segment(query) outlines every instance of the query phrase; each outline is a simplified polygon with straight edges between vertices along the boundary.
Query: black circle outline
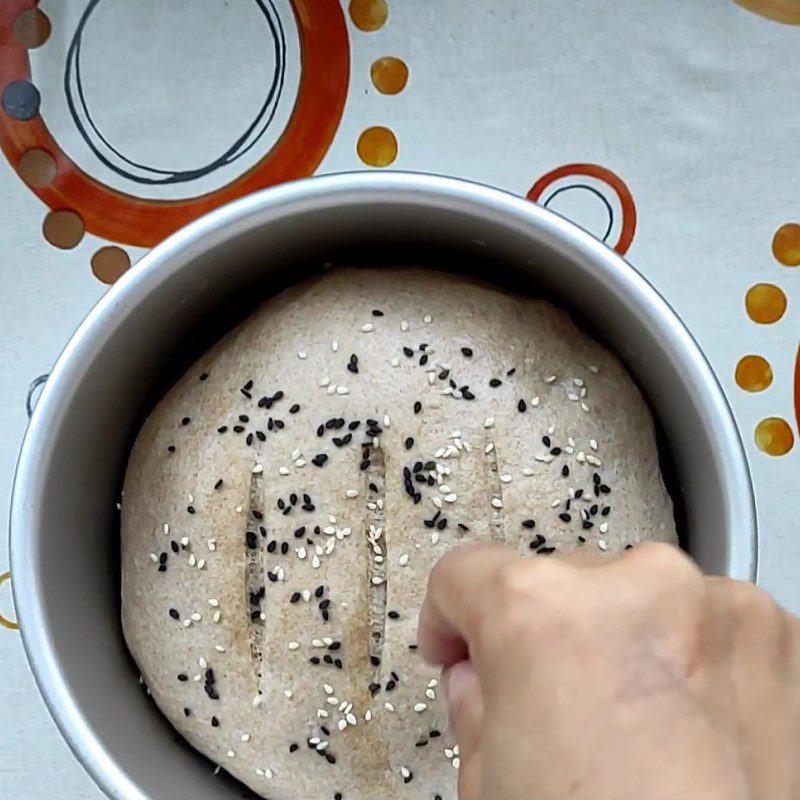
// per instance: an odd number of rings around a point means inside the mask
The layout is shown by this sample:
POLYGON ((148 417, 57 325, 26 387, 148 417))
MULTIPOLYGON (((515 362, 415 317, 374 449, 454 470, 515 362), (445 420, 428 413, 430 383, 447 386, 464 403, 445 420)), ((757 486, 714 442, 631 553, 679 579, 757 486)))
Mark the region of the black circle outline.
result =
POLYGON ((605 206, 608 213, 609 221, 605 234, 602 236, 601 241, 606 242, 613 229, 615 219, 613 208, 603 193, 594 187, 583 183, 579 183, 561 187, 548 196, 542 204, 545 208, 549 207, 549 203, 560 194, 572 189, 583 189, 588 191, 600 199, 605 206))
POLYGON ((147 166, 128 158, 110 143, 96 125, 89 111, 84 94, 80 70, 80 59, 83 35, 88 19, 101 0, 90 0, 79 21, 67 52, 64 75, 64 90, 70 114, 81 136, 98 159, 113 172, 136 183, 147 185, 163 185, 183 183, 198 179, 234 162, 249 152, 264 135, 274 119, 284 86, 286 63, 286 43, 283 26, 273 0, 253 0, 267 21, 276 55, 275 67, 268 93, 255 117, 246 129, 222 155, 203 167, 187 170, 165 170, 147 166), (123 161, 131 166, 160 177, 143 177, 113 163, 99 148, 93 140, 78 114, 72 87, 73 72, 81 108, 91 128, 104 145, 123 161), (248 138, 259 125, 263 125, 250 143, 243 147, 248 138))

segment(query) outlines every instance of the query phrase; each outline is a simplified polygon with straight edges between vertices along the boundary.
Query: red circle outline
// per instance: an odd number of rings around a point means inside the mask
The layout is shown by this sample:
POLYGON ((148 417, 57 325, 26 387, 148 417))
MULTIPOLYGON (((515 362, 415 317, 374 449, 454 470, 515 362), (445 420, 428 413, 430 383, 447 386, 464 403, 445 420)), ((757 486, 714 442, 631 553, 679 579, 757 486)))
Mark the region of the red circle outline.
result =
MULTIPOLYGON (((52 210, 72 209, 82 216, 88 232, 113 242, 149 248, 181 227, 217 207, 258 190, 313 174, 327 152, 340 123, 348 91, 350 66, 349 44, 346 21, 338 0, 291 0, 299 32, 302 66, 297 99, 286 129, 271 150, 251 169, 220 189, 198 197, 172 201, 143 199, 113 189, 91 177, 73 162, 59 146, 39 115, 26 122, 15 120, 0 111, 0 146, 15 171, 24 153, 31 148, 42 148, 56 160, 56 178, 45 188, 28 187, 52 210)), ((28 51, 13 37, 13 22, 21 12, 38 6, 40 0, 6 0, 0 3, 0 88, 15 80, 32 80, 28 51)))
POLYGON ((562 166, 549 172, 537 180, 527 195, 527 199, 537 203, 548 186, 556 181, 568 176, 586 176, 598 179, 609 185, 616 193, 620 201, 622 212, 622 225, 619 239, 613 249, 621 255, 625 255, 630 247, 635 234, 637 219, 636 209, 632 194, 622 179, 610 170, 599 165, 582 163, 575 163, 562 166))

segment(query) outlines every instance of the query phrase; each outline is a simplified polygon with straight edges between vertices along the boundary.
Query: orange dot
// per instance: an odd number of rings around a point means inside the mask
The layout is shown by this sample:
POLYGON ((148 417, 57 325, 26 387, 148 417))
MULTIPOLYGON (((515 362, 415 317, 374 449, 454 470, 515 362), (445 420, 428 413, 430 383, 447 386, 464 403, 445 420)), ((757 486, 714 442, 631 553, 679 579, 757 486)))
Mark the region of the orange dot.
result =
POLYGON ((48 39, 51 33, 51 23, 49 18, 44 12, 37 8, 29 8, 19 14, 14 21, 13 28, 14 36, 21 45, 28 49, 34 49, 43 45, 48 39))
POLYGON ((758 392, 763 391, 769 387, 773 380, 773 374, 771 366, 767 360, 757 355, 746 355, 738 362, 735 374, 736 383, 743 389, 750 392, 758 392))
POLYGON ((792 448, 794 443, 794 435, 788 423, 783 419, 775 417, 770 417, 759 422, 755 430, 755 442, 759 449, 770 456, 779 456, 787 454, 792 448))
POLYGON ((354 25, 361 30, 367 32, 373 32, 379 30, 386 22, 388 18, 388 6, 386 0, 351 0, 349 7, 349 11, 351 19, 354 25))
POLYGON ((745 304, 748 316, 756 323, 769 324, 776 322, 784 315, 787 305, 786 296, 780 288, 773 284, 754 284, 746 293, 745 304))
POLYGON ((55 159, 46 151, 39 148, 33 148, 26 151, 22 156, 17 167, 18 172, 23 181, 31 187, 42 188, 49 186, 53 181, 56 175, 57 169, 55 159))
POLYGON ((377 60, 371 65, 371 78, 374 86, 381 93, 389 95, 396 95, 404 89, 407 83, 409 72, 408 68, 404 61, 398 58, 386 56, 377 60))
POLYGON ((774 236, 772 245, 773 253, 778 262, 786 266, 793 267, 800 265, 800 225, 795 223, 787 223, 779 228, 774 236))
POLYGON ((118 246, 106 246, 97 250, 91 258, 91 265, 94 275, 102 282, 109 285, 114 283, 131 267, 131 261, 127 252, 118 246))
POLYGON ((61 249, 71 249, 77 246, 82 239, 85 232, 85 228, 82 218, 73 211, 62 210, 48 212, 43 224, 43 233, 46 240, 52 245, 61 249))
POLYGON ((367 129, 360 135, 357 146, 358 155, 365 164, 374 167, 386 167, 393 163, 397 156, 398 148, 396 137, 390 129, 380 126, 375 126, 367 129))
POLYGON ((776 22, 793 25, 800 25, 800 4, 795 0, 733 0, 740 6, 754 13, 776 22))

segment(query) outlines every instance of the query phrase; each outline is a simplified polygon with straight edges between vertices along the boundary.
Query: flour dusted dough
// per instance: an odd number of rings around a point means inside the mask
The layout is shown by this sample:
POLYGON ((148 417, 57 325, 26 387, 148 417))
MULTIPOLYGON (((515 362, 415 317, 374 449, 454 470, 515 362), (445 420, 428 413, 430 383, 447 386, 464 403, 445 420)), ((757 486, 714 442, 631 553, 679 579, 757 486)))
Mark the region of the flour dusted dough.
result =
POLYGON ((521 299, 467 280, 425 271, 341 270, 302 284, 269 301, 192 367, 151 414, 137 439, 128 468, 122 513, 123 626, 127 643, 159 708, 189 743, 257 792, 274 800, 330 800, 340 791, 346 800, 455 798, 456 771, 444 750, 454 746, 433 670, 423 664, 414 649, 417 615, 429 571, 442 554, 460 541, 492 539, 535 557, 579 547, 618 550, 646 539, 676 541, 671 504, 660 475, 652 421, 642 397, 616 358, 574 326, 565 313, 542 301, 521 299))

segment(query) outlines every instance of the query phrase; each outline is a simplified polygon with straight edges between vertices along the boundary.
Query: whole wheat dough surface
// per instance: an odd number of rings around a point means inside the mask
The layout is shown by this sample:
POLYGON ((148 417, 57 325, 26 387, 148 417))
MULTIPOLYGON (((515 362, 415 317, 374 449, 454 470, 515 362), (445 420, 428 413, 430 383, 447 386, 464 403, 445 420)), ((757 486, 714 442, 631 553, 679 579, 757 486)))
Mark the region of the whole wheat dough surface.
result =
POLYGON ((509 295, 454 276, 410 270, 335 271, 291 289, 266 304, 198 361, 158 405, 138 436, 128 467, 122 510, 122 613, 125 638, 157 706, 195 748, 261 795, 278 800, 386 800, 393 798, 454 800, 458 758, 433 668, 425 667, 414 648, 418 610, 430 569, 450 547, 467 540, 499 540, 534 558, 580 547, 615 551, 647 539, 676 541, 672 507, 659 471, 652 420, 642 397, 618 361, 550 304, 509 295))

